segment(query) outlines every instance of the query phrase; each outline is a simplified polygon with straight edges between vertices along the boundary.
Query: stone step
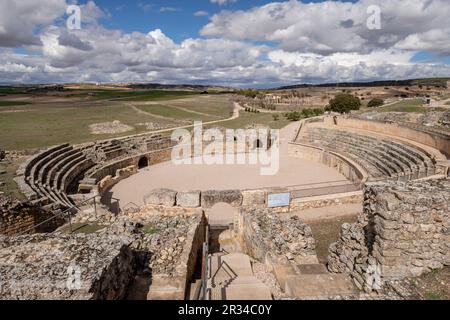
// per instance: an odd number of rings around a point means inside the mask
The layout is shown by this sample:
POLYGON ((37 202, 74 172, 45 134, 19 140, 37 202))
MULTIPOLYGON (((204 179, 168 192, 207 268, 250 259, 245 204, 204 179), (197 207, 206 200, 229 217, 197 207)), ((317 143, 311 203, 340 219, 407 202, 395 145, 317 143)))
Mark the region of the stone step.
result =
POLYGON ((254 276, 239 276, 231 281, 231 283, 227 286, 229 287, 233 286, 246 285, 263 284, 259 279, 254 276))
POLYGON ((306 264, 302 265, 297 265, 297 268, 301 275, 305 275, 322 274, 328 274, 328 271, 325 265, 323 264, 306 264))
POLYGON ((285 265, 274 265, 273 268, 273 272, 277 281, 281 288, 285 288, 287 279, 290 275, 291 276, 299 275, 291 264, 287 264, 285 265))
POLYGON ((349 275, 345 274, 303 274, 305 275, 288 276, 286 279, 286 283, 285 290, 286 294, 294 298, 307 299, 313 298, 322 299, 326 299, 334 296, 355 294, 356 290, 349 275))
POLYGON ((240 301, 259 300, 272 300, 273 298, 269 288, 265 285, 261 283, 257 283, 253 284, 231 285, 225 289, 225 300, 236 300, 240 301))
POLYGON ((253 276, 253 272, 249 256, 241 253, 232 253, 227 255, 226 255, 221 258, 223 263, 227 265, 234 273, 237 276, 253 276))
POLYGON ((223 300, 223 291, 222 287, 215 287, 210 289, 210 300, 217 301, 223 300))

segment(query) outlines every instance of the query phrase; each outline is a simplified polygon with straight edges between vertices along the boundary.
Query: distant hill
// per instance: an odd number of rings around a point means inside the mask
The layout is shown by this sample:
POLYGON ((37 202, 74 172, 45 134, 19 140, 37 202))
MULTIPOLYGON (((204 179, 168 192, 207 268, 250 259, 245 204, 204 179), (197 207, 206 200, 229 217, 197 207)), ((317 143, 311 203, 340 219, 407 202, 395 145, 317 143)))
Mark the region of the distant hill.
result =
POLYGON ((233 90, 235 89, 220 86, 206 85, 181 84, 170 85, 166 84, 152 83, 149 83, 145 84, 130 84, 126 86, 127 88, 134 89, 146 90, 153 89, 168 89, 175 90, 173 89, 185 90, 206 91, 210 90, 227 91, 233 90))
POLYGON ((447 87, 447 81, 450 81, 450 78, 431 78, 429 79, 421 79, 399 80, 376 81, 370 82, 356 82, 336 83, 314 84, 301 84, 297 85, 285 86, 274 89, 275 90, 288 90, 304 88, 319 87, 378 87, 401 86, 411 86, 415 85, 432 86, 447 87))

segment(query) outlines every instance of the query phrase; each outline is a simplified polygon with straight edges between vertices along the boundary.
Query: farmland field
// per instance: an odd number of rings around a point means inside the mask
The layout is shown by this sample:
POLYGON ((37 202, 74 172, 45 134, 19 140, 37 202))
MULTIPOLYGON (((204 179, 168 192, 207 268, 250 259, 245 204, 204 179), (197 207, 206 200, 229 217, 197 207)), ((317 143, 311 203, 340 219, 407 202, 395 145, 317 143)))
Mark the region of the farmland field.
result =
POLYGON ((9 100, 0 101, 0 145, 8 150, 20 150, 42 148, 62 143, 78 143, 140 133, 150 130, 148 124, 157 129, 175 127, 186 124, 182 120, 202 120, 207 121, 224 119, 230 117, 231 111, 229 96, 223 95, 201 95, 190 92, 172 91, 151 91, 144 94, 138 93, 137 95, 109 92, 108 97, 113 99, 106 99, 106 92, 100 100, 96 96, 83 99, 74 96, 66 97, 22 97, 26 102, 4 103, 9 100), (132 128, 125 133, 93 134, 90 130, 90 126, 99 123, 108 123, 118 121, 122 124, 132 128), (157 100, 156 105, 144 105, 138 110, 132 106, 157 100))

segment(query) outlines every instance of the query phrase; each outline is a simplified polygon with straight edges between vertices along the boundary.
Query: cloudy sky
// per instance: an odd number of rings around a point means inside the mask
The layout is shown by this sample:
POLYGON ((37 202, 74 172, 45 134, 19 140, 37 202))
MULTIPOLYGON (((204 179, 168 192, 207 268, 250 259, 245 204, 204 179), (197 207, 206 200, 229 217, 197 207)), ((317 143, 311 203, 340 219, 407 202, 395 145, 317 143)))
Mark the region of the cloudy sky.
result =
POLYGON ((81 1, 61 0, 0 0, 0 83, 110 82, 148 82, 214 84, 247 87, 267 87, 299 83, 317 83, 341 81, 364 81, 384 79, 401 79, 450 75, 450 0, 418 0, 290 1, 274 2, 259 0, 140 0, 136 1, 114 0, 81 1), (80 7, 80 29, 76 28, 77 16, 66 10, 74 3, 80 7))

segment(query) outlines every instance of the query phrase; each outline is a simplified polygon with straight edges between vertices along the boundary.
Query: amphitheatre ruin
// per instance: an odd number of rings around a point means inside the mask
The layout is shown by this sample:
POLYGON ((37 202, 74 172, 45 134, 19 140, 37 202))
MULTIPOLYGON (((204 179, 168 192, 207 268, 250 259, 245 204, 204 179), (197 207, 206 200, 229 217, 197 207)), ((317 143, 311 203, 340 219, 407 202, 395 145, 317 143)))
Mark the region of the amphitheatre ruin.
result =
MULTIPOLYGON (((418 113, 366 109, 348 114, 324 112, 294 121, 279 122, 273 109, 264 107, 264 101, 280 104, 279 115, 292 111, 289 106, 310 99, 319 104, 324 95, 334 96, 343 89, 306 89, 298 92, 318 91, 309 96, 283 98, 291 89, 276 91, 261 97, 242 96, 238 92, 221 94, 214 102, 227 101, 225 114, 210 114, 207 108, 190 110, 183 100, 171 100, 172 115, 160 115, 151 121, 164 124, 136 133, 130 132, 135 124, 127 122, 109 137, 111 127, 94 126, 106 136, 89 134, 83 139, 38 146, 31 151, 19 151, 12 144, 0 154, 3 163, 20 159, 9 178, 18 185, 19 198, 0 196, 0 299, 185 300, 223 300, 342 299, 369 300, 426 298, 415 291, 411 282, 438 271, 449 289, 450 243, 450 110, 448 105, 449 89, 444 87, 427 91, 440 108, 429 112, 425 101, 418 113), (180 118, 181 111, 204 117, 207 127, 223 130, 231 120, 233 128, 269 127, 278 122, 281 130, 278 139, 245 141, 244 156, 278 146, 280 168, 275 176, 260 176, 260 165, 176 165, 171 160, 172 152, 178 143, 170 135, 174 128, 192 129, 192 122, 180 118), (168 123, 171 116, 178 121, 168 123)), ((348 88, 355 95, 378 94, 387 100, 385 108, 398 103, 412 103, 416 97, 401 98, 404 88, 369 88, 348 88)), ((134 102, 125 102, 128 111, 157 114, 159 110, 149 102, 143 107, 134 102)), ((32 104, 21 109, 0 110, 5 117, 21 116, 32 104)), ((99 104, 98 100, 83 97, 82 104, 99 104)), ((207 99, 211 96, 180 96, 185 99, 207 99)), ((237 141, 234 149, 217 151, 237 155, 237 141)), ((29 99, 48 99, 48 95, 37 95, 29 99)), ((409 86, 408 95, 415 89, 420 93, 419 87, 409 86)), ((13 186, 0 175, 4 186, 13 186)), ((448 299, 450 291, 438 293, 448 299)), ((115 96, 109 103, 119 103, 115 96)))

